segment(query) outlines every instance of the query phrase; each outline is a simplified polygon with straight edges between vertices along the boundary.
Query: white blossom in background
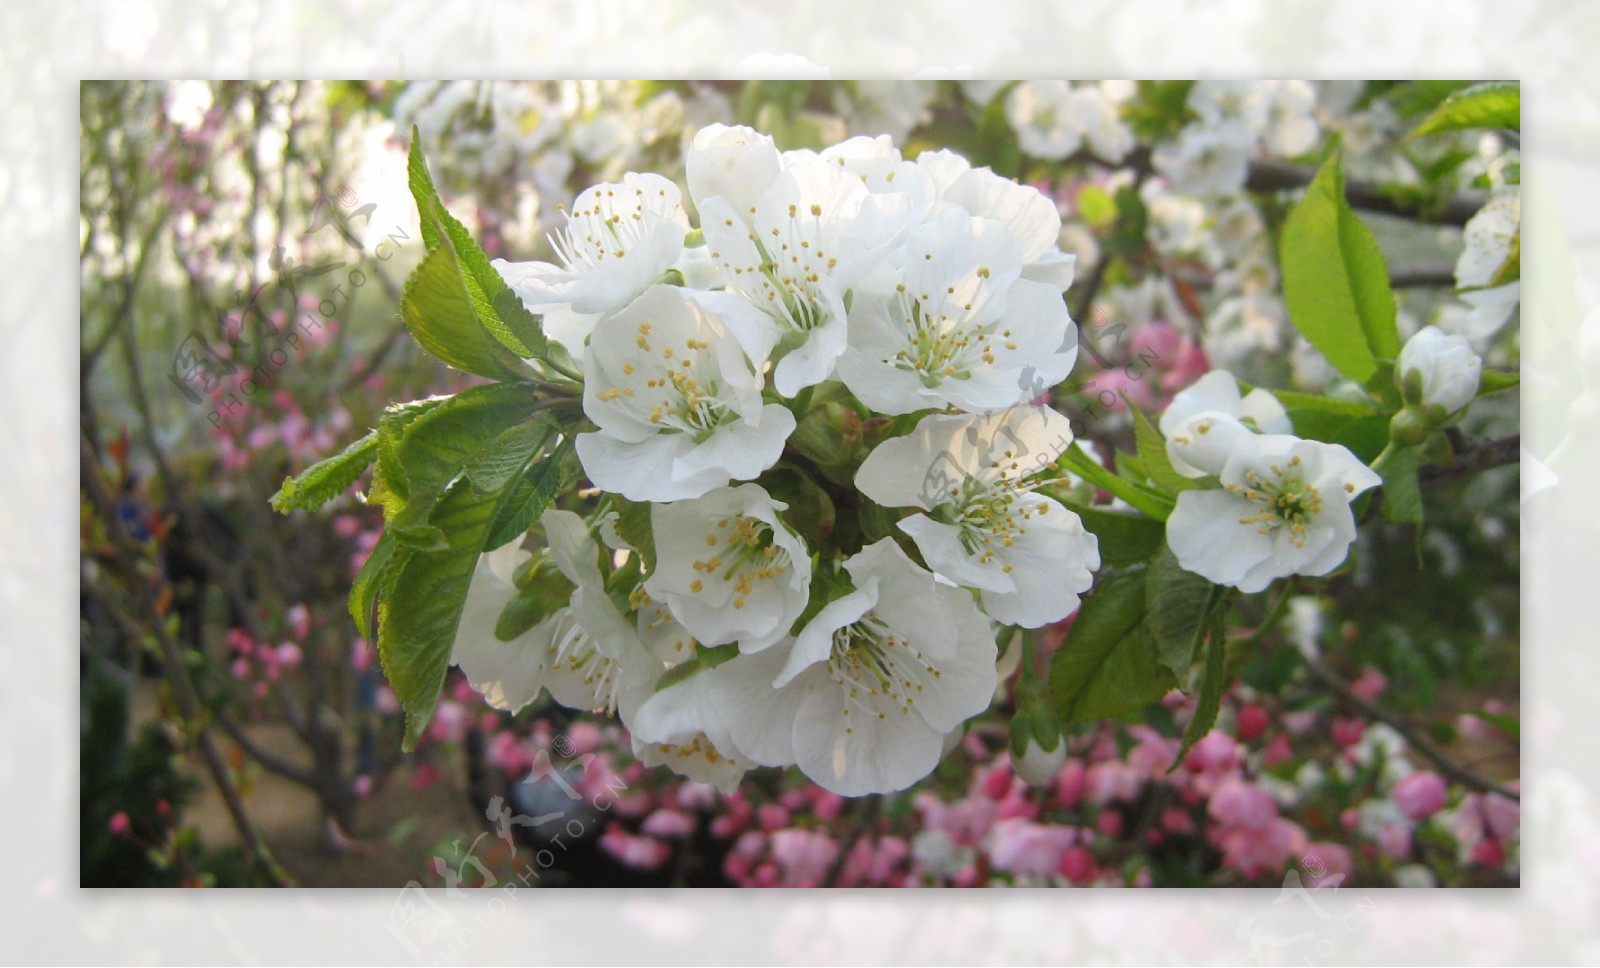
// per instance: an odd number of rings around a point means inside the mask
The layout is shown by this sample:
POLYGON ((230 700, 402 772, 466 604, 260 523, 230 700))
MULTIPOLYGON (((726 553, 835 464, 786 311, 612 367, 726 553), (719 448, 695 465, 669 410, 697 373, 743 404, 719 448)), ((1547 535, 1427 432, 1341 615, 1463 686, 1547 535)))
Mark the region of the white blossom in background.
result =
POLYGON ((1050 160, 1062 160, 1076 153, 1082 145, 1084 132, 1079 103, 1069 82, 1062 80, 1029 80, 1017 84, 1006 97, 1006 114, 1023 152, 1033 157, 1050 160))
POLYGON ((672 501, 695 497, 735 480, 751 480, 776 462, 796 421, 783 405, 761 403, 762 377, 729 330, 738 324, 751 329, 755 309, 724 293, 694 293, 671 286, 655 286, 619 312, 601 318, 584 356, 584 411, 600 430, 576 436, 576 451, 587 475, 597 486, 637 501, 672 501))
POLYGON ((1303 154, 1315 146, 1320 133, 1316 117, 1316 92, 1309 82, 1301 80, 1277 80, 1260 82, 1264 86, 1267 105, 1267 114, 1262 133, 1263 148, 1272 156, 1291 157, 1303 154))
POLYGON ((1214 582, 1252 593, 1264 590, 1273 580, 1293 574, 1324 576, 1344 562, 1357 530, 1349 502, 1382 480, 1345 447, 1281 435, 1257 435, 1246 432, 1231 437, 1231 453, 1220 468, 1221 489, 1182 491, 1167 522, 1167 540, 1182 567, 1214 582))
POLYGON ((1056 288, 1021 278, 1021 261, 1011 234, 1003 224, 990 219, 973 218, 954 206, 945 206, 928 221, 913 230, 903 246, 857 289, 850 312, 849 346, 838 363, 839 376, 859 399, 881 413, 898 414, 950 405, 974 413, 1021 404, 1067 377, 1077 359, 1077 331, 1056 288))
POLYGON ((939 583, 932 574, 912 563, 889 538, 866 548, 843 563, 854 589, 824 606, 793 641, 758 655, 736 657, 713 670, 713 688, 741 752, 763 765, 795 764, 822 787, 846 797, 905 789, 932 771, 943 754, 946 736, 990 704, 996 684, 996 645, 988 620, 981 615, 967 592, 939 583))
POLYGON ((1249 162, 1256 148, 1255 135, 1241 123, 1213 125, 1191 124, 1182 129, 1174 139, 1157 144, 1152 153, 1152 162, 1156 171, 1168 180, 1174 190, 1194 195, 1225 194, 1240 191, 1246 182, 1249 162))
POLYGON ((698 210, 706 199, 717 196, 725 199, 736 213, 751 214, 764 191, 778 178, 782 164, 779 152, 772 137, 745 126, 731 126, 718 123, 706 126, 695 133, 685 157, 685 172, 691 198, 698 210))
POLYGON ((856 486, 872 501, 887 507, 914 507, 924 511, 902 519, 897 526, 912 537, 929 568, 951 583, 979 590, 985 612, 997 621, 1034 629, 1059 620, 1074 612, 1100 564, 1097 538, 1085 530, 1079 517, 1053 499, 1037 493, 1035 475, 1050 468, 1072 440, 1069 419, 1048 407, 1016 407, 990 416, 927 416, 909 435, 884 441, 870 454, 857 473, 856 486))
POLYGON ((1438 406, 1448 415, 1465 407, 1476 397, 1481 375, 1481 361, 1465 337, 1458 334, 1448 335, 1435 327, 1429 326, 1419 331, 1407 341, 1402 349, 1397 366, 1397 377, 1403 388, 1408 380, 1416 379, 1421 393, 1420 403, 1426 407, 1438 406))
POLYGON ((491 706, 514 713, 536 698, 543 685, 545 651, 536 640, 536 629, 509 640, 500 640, 495 632, 501 613, 518 593, 512 581, 517 568, 530 557, 530 553, 513 542, 494 551, 481 555, 471 580, 451 651, 451 663, 460 668, 470 684, 491 706))
POLYGON ((1457 261, 1454 272, 1460 298, 1470 306, 1470 312, 1456 323, 1456 330, 1478 344, 1504 327, 1520 300, 1520 280, 1485 289, 1509 258, 1520 230, 1520 187, 1513 185, 1496 188, 1483 208, 1470 219, 1465 227, 1464 248, 1457 261))
POLYGON ((678 622, 700 642, 711 647, 737 641, 745 653, 764 649, 786 636, 810 600, 811 561, 804 543, 777 516, 786 508, 756 484, 720 488, 695 499, 658 505, 651 510, 657 565, 644 587, 652 599, 664 602, 678 622))

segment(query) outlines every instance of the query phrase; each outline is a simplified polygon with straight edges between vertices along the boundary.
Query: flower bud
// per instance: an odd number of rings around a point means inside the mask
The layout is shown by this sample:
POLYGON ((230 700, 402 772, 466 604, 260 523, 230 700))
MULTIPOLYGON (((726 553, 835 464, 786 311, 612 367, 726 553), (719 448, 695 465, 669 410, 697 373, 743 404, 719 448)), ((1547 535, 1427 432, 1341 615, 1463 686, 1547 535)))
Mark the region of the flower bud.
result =
POLYGON ((1430 409, 1437 405, 1447 414, 1452 414, 1467 406, 1476 397, 1481 373, 1481 360, 1472 350, 1466 338, 1458 334, 1447 334, 1430 325, 1415 334, 1402 349, 1396 373, 1402 393, 1408 405, 1430 409))
POLYGON ((1010 749, 1013 771, 1030 786, 1040 787, 1052 782, 1065 763, 1067 746, 1056 717, 1049 708, 1044 691, 1031 682, 1022 685, 1018 711, 1012 721, 1010 749))

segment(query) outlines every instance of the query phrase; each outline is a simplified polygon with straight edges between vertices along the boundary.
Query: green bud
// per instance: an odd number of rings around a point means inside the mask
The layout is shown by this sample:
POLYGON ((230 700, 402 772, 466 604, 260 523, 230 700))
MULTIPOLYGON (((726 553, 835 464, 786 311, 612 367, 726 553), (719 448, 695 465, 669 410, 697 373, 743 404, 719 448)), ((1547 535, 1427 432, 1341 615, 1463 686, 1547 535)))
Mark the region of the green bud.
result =
POLYGON ((1392 441, 1401 446, 1415 446, 1425 443, 1433 428, 1433 423, 1423 411, 1407 406, 1391 418, 1390 437, 1392 441))

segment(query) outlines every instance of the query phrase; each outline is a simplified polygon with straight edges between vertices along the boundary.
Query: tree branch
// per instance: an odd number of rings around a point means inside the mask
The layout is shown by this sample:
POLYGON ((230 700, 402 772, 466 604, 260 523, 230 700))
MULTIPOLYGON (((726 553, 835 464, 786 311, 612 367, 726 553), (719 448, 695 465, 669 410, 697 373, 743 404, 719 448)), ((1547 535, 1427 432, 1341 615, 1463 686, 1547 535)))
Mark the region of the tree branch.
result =
MULTIPOLYGON (((1397 198, 1384 193, 1380 186, 1360 181, 1346 181, 1346 196, 1351 206, 1376 213, 1398 216, 1436 224, 1462 226, 1481 209, 1486 199, 1483 195, 1466 193, 1450 198, 1437 212, 1426 204, 1397 198)), ((1245 189, 1257 191, 1271 191, 1304 188, 1315 176, 1316 172, 1308 168, 1278 161, 1252 161, 1249 167, 1245 189)))
POLYGON ((1420 755, 1434 764, 1444 775, 1476 790, 1496 794, 1516 802, 1521 802, 1519 794, 1476 773, 1450 759, 1445 753, 1419 733, 1398 715, 1355 694, 1343 680, 1314 661, 1302 656, 1307 672, 1315 682, 1370 719, 1385 723, 1392 728, 1420 755))

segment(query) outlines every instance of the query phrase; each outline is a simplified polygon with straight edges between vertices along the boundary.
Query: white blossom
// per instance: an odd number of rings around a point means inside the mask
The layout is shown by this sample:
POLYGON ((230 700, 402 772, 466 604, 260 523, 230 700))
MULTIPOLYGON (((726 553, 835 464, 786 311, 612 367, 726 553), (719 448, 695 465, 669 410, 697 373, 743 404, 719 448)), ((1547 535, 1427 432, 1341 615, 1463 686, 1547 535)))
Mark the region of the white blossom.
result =
POLYGON ((1051 498, 1037 493, 1035 474, 1050 467, 1071 441, 1070 420, 1048 407, 1019 407, 987 416, 933 416, 924 418, 909 435, 884 441, 868 457, 857 474, 856 485, 872 501, 887 507, 915 507, 925 511, 900 520, 898 527, 912 537, 930 569, 952 583, 980 590, 984 610, 997 621, 1033 628, 1061 620, 1077 609, 1080 595, 1088 590, 1100 561, 1096 536, 1085 530, 1079 517, 1051 498))
POLYGON ((1020 259, 1010 231, 995 219, 973 218, 954 206, 942 206, 933 218, 911 231, 906 243, 857 290, 850 312, 850 345, 839 362, 839 375, 856 396, 873 409, 890 415, 951 406, 974 412, 1000 409, 1024 402, 1067 377, 1077 358, 1077 331, 1056 288, 1021 278, 1020 259))
POLYGON ((532 630, 509 640, 500 640, 494 631, 505 606, 517 595, 512 579, 516 569, 531 556, 514 542, 480 556, 471 580, 452 647, 451 663, 461 668, 471 686, 482 694, 489 705, 514 713, 536 698, 543 684, 545 651, 539 647, 532 630))
POLYGON ((809 601, 811 562, 803 542, 778 518, 787 505, 775 501, 757 484, 717 489, 698 498, 653 506, 651 519, 658 564, 644 586, 651 598, 665 602, 672 615, 700 642, 711 647, 737 641, 744 652, 764 650, 786 635, 809 601))
POLYGON ((741 753, 764 765, 797 764, 814 782, 839 795, 852 796, 901 790, 930 773, 944 752, 945 736, 988 706, 994 692, 996 648, 992 631, 966 592, 938 583, 932 574, 913 564, 890 538, 869 546, 844 563, 854 589, 825 606, 795 638, 760 654, 739 656, 713 669, 713 688, 741 753))
POLYGON ((1357 531, 1349 502, 1382 480, 1344 447, 1282 435, 1255 435, 1244 431, 1231 437, 1232 451, 1220 469, 1221 489, 1182 491, 1167 522, 1167 539, 1181 566, 1212 581, 1252 593, 1264 590, 1274 579, 1293 574, 1316 576, 1327 574, 1343 562, 1357 531))
POLYGON ((732 794, 747 771, 757 764, 740 754, 711 689, 712 679, 706 672, 698 672, 657 691, 645 701, 631 720, 629 728, 635 755, 647 766, 665 765, 689 779, 714 786, 725 794, 732 794))
POLYGON ((1267 434, 1290 434, 1292 426, 1284 407, 1271 392, 1258 388, 1241 397, 1237 380, 1227 370, 1213 370, 1176 395, 1160 418, 1158 426, 1167 441, 1168 456, 1175 469, 1184 476, 1194 478, 1219 475, 1239 437, 1255 431, 1267 434))
POLYGON ((695 497, 735 480, 751 480, 776 462, 796 421, 782 404, 761 404, 762 377, 729 332, 739 319, 756 313, 742 301, 725 293, 696 293, 670 286, 655 286, 621 311, 602 317, 584 357, 584 410, 600 429, 576 437, 576 451, 588 476, 598 486, 636 501, 672 501, 695 497))
POLYGON ((1410 380, 1415 379, 1421 394, 1420 403, 1426 407, 1438 406, 1448 415, 1467 406, 1476 397, 1481 375, 1481 361, 1464 336, 1446 334, 1434 326, 1429 326, 1420 330, 1407 341, 1400 354, 1397 370, 1402 387, 1410 380))

